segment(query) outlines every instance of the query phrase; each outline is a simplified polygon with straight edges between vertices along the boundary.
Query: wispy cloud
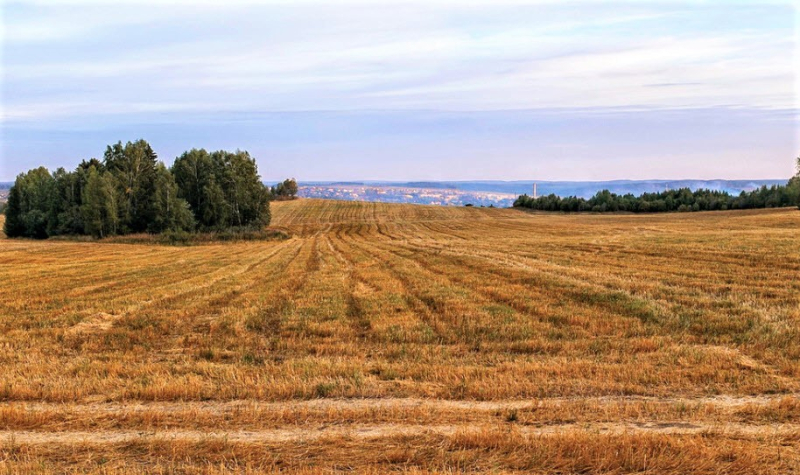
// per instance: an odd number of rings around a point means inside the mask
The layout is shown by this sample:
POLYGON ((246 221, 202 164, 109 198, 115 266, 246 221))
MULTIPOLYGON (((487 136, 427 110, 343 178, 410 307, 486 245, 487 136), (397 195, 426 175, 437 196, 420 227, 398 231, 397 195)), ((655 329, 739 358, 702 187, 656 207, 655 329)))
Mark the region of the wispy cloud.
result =
POLYGON ((474 7, 456 11, 410 3, 394 9, 367 7, 343 11, 334 7, 284 6, 275 9, 245 2, 227 9, 159 7, 127 6, 112 16, 109 8, 96 5, 70 7, 29 6, 13 12, 6 38, 7 59, 4 65, 7 98, 4 119, 38 118, 30 112, 39 109, 35 86, 40 83, 54 115, 92 111, 64 105, 97 100, 138 103, 145 93, 150 101, 176 105, 176 110, 204 109, 209 97, 224 97, 248 110, 380 109, 437 108, 452 110, 490 110, 547 107, 615 107, 629 105, 663 107, 696 107, 724 105, 782 108, 795 104, 792 29, 777 10, 767 27, 746 31, 715 26, 715 18, 731 16, 715 10, 630 7, 626 10, 587 8, 585 14, 574 7, 474 7), (647 84, 682 83, 680 87, 657 91, 647 84), (705 15, 709 18, 690 30, 681 24, 705 15), (75 97, 94 83, 96 91, 75 97))

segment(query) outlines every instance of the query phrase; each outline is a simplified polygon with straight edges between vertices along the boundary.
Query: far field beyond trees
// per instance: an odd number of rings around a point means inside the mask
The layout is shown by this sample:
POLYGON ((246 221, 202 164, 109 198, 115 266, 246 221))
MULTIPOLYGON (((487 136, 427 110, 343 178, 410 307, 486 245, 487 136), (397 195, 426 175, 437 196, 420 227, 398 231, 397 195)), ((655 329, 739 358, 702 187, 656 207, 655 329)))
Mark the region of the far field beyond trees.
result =
POLYGON ((107 147, 102 161, 95 159, 83 160, 72 173, 60 168, 51 174, 46 168, 40 167, 19 175, 10 191, 6 209, 5 234, 10 237, 19 236, 41 238, 59 235, 91 235, 97 237, 136 233, 211 231, 264 227, 270 223, 269 200, 294 198, 298 187, 294 179, 287 180, 270 189, 262 183, 255 160, 245 151, 209 151, 195 148, 177 157, 171 168, 159 161, 156 154, 145 140, 124 144, 120 142, 107 147))

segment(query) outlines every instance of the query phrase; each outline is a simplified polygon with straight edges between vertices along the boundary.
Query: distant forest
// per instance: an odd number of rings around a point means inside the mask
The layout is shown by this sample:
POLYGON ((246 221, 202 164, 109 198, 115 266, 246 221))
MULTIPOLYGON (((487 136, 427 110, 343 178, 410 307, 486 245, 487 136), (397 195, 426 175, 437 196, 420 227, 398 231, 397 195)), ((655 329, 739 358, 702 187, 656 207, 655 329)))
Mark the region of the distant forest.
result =
POLYGON ((654 193, 645 193, 639 196, 631 194, 619 195, 606 190, 601 191, 589 199, 572 196, 563 198, 553 194, 535 198, 525 195, 519 196, 512 206, 544 211, 579 212, 632 212, 637 213, 678 212, 770 208, 796 206, 800 207, 800 156, 797 160, 797 175, 790 179, 786 185, 765 186, 749 192, 743 192, 737 196, 726 192, 703 189, 693 191, 687 188, 654 193))
POLYGON ((235 229, 259 229, 270 224, 270 200, 292 198, 297 194, 297 182, 291 178, 269 189, 261 182, 255 160, 245 151, 208 151, 195 148, 177 157, 170 168, 158 160, 157 155, 146 141, 119 143, 107 147, 102 159, 83 160, 73 172, 60 168, 52 173, 42 166, 19 175, 9 191, 4 229, 7 236, 42 238, 60 235, 91 235, 99 238, 136 233, 219 231, 235 229))

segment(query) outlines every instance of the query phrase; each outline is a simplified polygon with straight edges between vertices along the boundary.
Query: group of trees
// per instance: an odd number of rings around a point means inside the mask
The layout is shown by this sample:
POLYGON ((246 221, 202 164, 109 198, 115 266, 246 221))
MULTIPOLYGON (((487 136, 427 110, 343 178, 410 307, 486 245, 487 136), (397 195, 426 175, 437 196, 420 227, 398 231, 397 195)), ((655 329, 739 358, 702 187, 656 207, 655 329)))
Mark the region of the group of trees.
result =
POLYGON ((253 225, 263 226, 268 224, 270 220, 269 201, 271 197, 269 190, 263 185, 258 174, 255 160, 246 152, 241 151, 231 152, 219 151, 210 153, 202 149, 194 149, 185 153, 176 159, 172 169, 180 197, 186 200, 200 229, 206 230, 253 225))
POLYGON ((527 195, 522 195, 514 202, 514 207, 522 207, 544 211, 581 212, 615 212, 624 211, 637 213, 682 211, 701 211, 767 208, 794 206, 800 207, 800 158, 798 158, 798 174, 785 185, 769 187, 765 186, 750 192, 743 192, 737 197, 726 192, 707 190, 699 190, 693 191, 687 188, 656 193, 645 193, 637 197, 632 194, 619 195, 605 190, 588 199, 573 196, 564 198, 553 194, 535 199, 527 195))
POLYGON ((273 197, 278 200, 289 200, 297 198, 298 189, 298 185, 295 179, 291 178, 283 181, 272 187, 271 187, 270 191, 273 197))
POLYGON ((260 181, 255 160, 246 152, 207 151, 194 149, 177 158, 172 168, 167 168, 145 140, 124 144, 120 142, 107 147, 102 161, 96 159, 84 160, 72 173, 60 168, 51 174, 46 168, 40 167, 19 175, 10 191, 6 210, 5 233, 10 237, 21 236, 39 238, 68 234, 85 234, 101 237, 113 235, 146 232, 219 230, 233 227, 264 226, 270 222, 270 190, 260 181))

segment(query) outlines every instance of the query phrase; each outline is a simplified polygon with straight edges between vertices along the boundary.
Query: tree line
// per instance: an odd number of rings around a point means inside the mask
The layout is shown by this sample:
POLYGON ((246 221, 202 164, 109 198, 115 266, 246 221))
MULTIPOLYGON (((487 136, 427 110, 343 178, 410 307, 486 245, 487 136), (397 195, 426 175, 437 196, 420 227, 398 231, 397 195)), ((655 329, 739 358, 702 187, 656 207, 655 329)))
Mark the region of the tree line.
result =
POLYGON ((654 193, 645 193, 639 196, 631 194, 618 195, 607 190, 601 191, 589 199, 572 196, 563 198, 553 194, 536 198, 523 194, 515 201, 513 206, 545 211, 580 212, 632 212, 637 213, 706 211, 744 209, 771 208, 794 206, 800 207, 800 158, 798 158, 798 173, 786 185, 765 187, 736 195, 732 195, 726 192, 703 189, 693 191, 687 188, 654 193))
POLYGON ((245 151, 207 151, 203 149, 192 149, 177 157, 170 168, 160 161, 150 145, 144 139, 124 144, 120 142, 107 147, 102 160, 94 159, 84 160, 70 173, 62 167, 51 173, 43 166, 19 175, 9 192, 4 230, 7 236, 42 238, 60 235, 91 235, 98 238, 135 233, 160 233, 168 231, 217 231, 234 228, 258 228, 268 225, 271 217, 269 203, 274 197, 270 189, 261 182, 255 160, 245 151))

